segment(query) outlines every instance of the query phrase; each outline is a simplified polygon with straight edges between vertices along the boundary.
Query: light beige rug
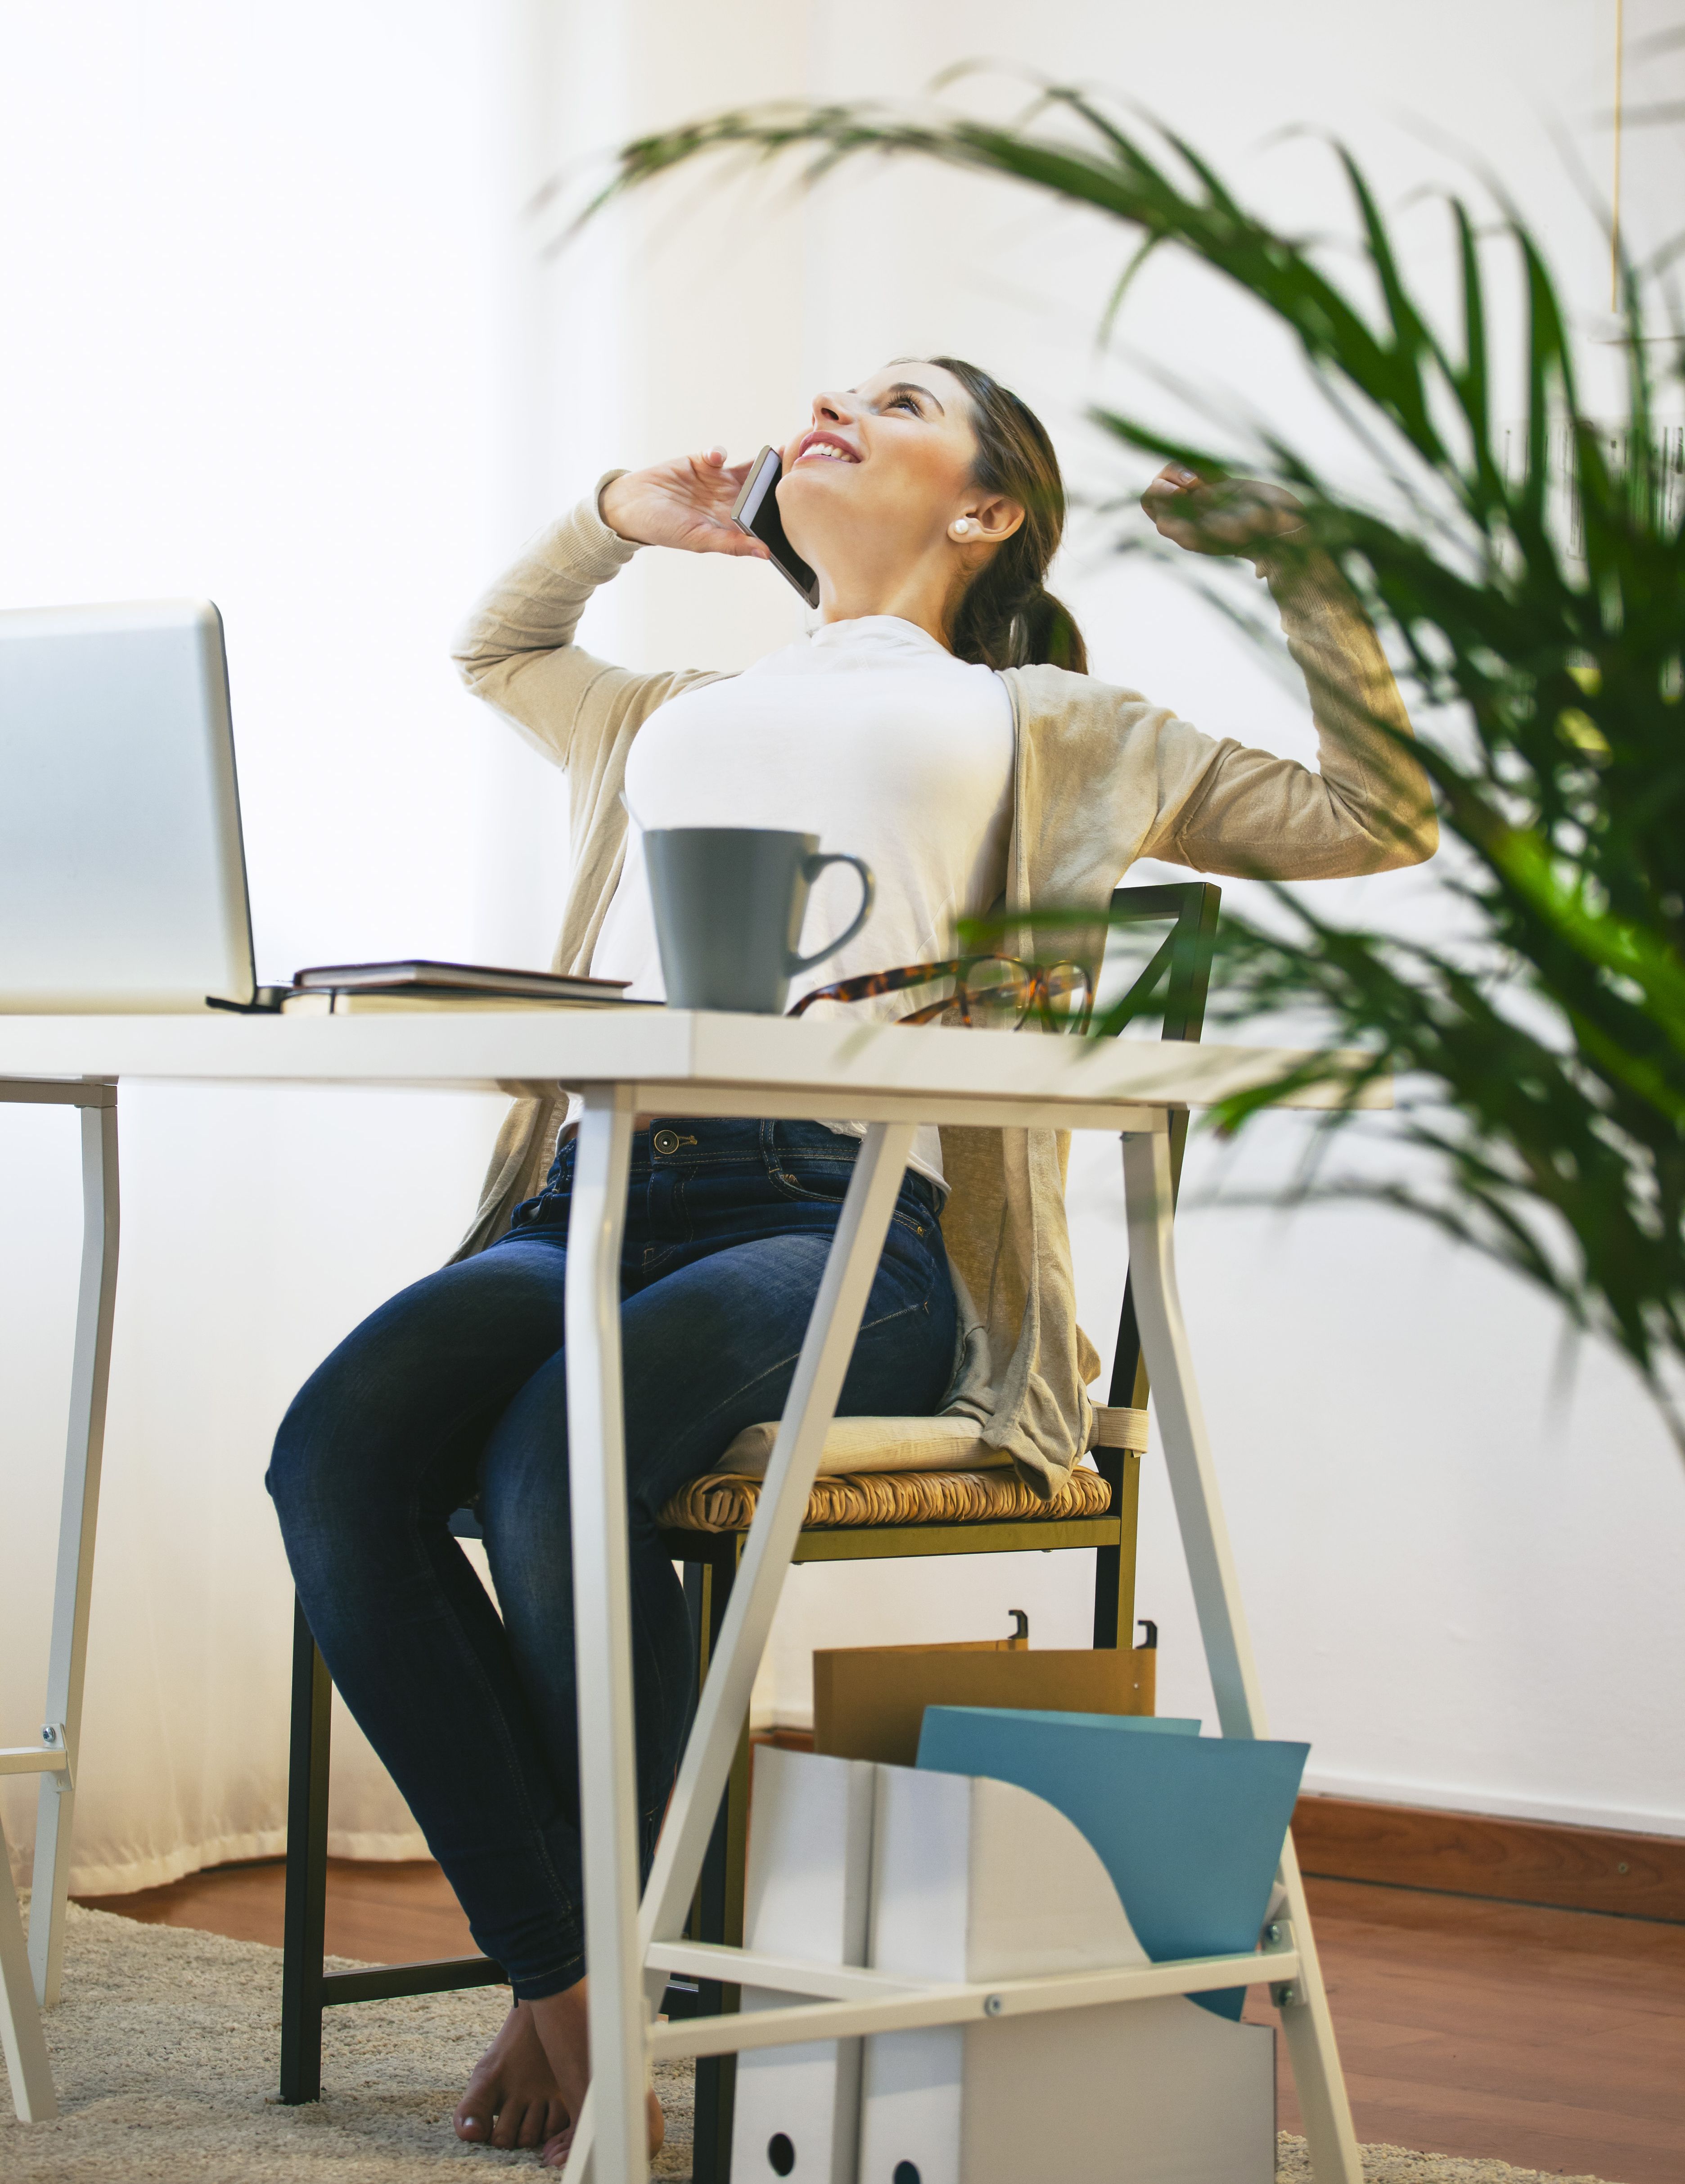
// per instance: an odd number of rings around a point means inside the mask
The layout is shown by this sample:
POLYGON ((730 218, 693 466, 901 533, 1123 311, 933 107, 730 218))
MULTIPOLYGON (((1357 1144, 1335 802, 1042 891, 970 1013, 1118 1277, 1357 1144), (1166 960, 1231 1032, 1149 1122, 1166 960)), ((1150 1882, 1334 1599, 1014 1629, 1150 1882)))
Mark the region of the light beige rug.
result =
MULTIPOLYGON (((150 1925, 71 1905, 63 2002, 45 2020, 61 2117, 27 2127, 15 2121, 7 2097, 0 2122, 0 2181, 10 2184, 403 2184, 448 2170, 459 2179, 516 2166, 537 2176, 536 2155, 465 2145, 455 2139, 449 2120, 470 2070, 508 2009, 508 1991, 496 1987, 330 2009, 325 2020, 322 2102, 289 2109, 277 2103, 281 1951, 194 1930, 150 1925)), ((670 2136, 655 2173, 663 2178, 690 2176, 690 2073, 664 2073, 659 2085, 670 2136)))
MULTIPOLYGON (((502 1988, 331 2009, 325 2027, 323 2101, 287 2109, 273 2099, 278 2060, 281 1952, 196 1931, 149 1925, 71 1906, 64 2002, 46 2020, 62 2116, 53 2122, 22 2126, 0 2100, 0 2177, 7 2184, 403 2184, 448 2169, 459 2179, 517 2166, 536 2172, 536 2156, 465 2146, 455 2140, 448 2120, 468 2073, 508 2006, 502 1988)), ((1365 2150, 1367 2184, 1565 2184, 1491 2161, 1465 2161, 1376 2146, 1365 2150)), ((655 2173, 665 2179, 690 2176, 690 2072, 676 2067, 657 2078, 670 2135, 655 2173)), ((1310 2184, 1302 2140, 1282 2139, 1281 2176, 1291 2184, 1310 2184)))

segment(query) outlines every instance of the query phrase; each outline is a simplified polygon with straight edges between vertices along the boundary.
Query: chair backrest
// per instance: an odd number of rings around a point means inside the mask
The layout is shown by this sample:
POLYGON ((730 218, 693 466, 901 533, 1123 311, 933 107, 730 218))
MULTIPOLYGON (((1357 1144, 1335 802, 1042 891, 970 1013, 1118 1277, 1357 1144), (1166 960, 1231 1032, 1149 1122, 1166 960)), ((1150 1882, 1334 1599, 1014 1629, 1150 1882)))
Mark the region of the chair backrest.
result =
MULTIPOLYGON (((1209 882, 1118 888, 1110 900, 1109 955, 1095 1012, 1096 1028, 1117 1034, 1143 1017, 1160 1017, 1160 1038, 1198 1041, 1201 1037, 1221 905, 1221 889, 1209 882)), ((1108 1402, 1112 1406, 1144 1408, 1148 1393, 1131 1287, 1126 1279, 1108 1402)), ((1184 1110, 1171 1116, 1171 1149, 1173 1189, 1178 1187, 1189 1119, 1184 1110)))

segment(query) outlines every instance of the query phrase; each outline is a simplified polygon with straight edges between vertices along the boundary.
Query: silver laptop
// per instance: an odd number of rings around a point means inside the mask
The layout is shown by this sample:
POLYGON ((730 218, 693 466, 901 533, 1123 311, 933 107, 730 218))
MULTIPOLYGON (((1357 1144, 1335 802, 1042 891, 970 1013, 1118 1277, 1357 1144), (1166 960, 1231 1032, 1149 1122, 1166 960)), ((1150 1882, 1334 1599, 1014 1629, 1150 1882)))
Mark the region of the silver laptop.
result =
POLYGON ((251 1006, 256 991, 221 619, 209 602, 181 601, 0 612, 0 1012, 202 1011, 209 1006, 251 1006))

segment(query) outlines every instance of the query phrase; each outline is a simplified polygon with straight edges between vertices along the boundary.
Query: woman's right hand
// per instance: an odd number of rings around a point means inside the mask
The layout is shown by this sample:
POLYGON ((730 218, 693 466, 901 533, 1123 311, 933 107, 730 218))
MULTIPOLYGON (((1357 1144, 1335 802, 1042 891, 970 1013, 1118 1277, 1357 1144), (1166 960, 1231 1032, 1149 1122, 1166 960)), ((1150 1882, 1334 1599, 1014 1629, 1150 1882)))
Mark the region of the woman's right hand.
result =
POLYGON ((769 560, 768 548, 733 523, 731 512, 750 467, 748 463, 727 465, 724 448, 714 448, 698 456, 685 456, 620 476, 602 490, 598 505, 603 522, 628 543, 669 547, 692 552, 722 553, 769 560))

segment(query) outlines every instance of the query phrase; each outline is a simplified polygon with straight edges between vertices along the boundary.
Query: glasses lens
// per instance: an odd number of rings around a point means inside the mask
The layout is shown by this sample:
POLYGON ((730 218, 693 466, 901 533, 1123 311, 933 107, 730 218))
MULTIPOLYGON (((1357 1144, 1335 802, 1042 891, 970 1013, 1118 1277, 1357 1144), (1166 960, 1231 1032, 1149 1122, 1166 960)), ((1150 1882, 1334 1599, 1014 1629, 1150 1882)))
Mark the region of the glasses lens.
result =
POLYGON ((1024 966, 1013 959, 991 957, 978 959, 967 966, 964 980, 973 1022, 987 1028, 1010 1028, 1017 1027, 1030 1005, 1032 989, 1024 966))
POLYGON ((1078 1026, 1087 1017, 1090 999, 1090 984, 1085 967, 1070 961, 1050 966, 1046 972, 1043 988, 1049 1017, 1055 1025, 1063 1028, 1078 1026))

